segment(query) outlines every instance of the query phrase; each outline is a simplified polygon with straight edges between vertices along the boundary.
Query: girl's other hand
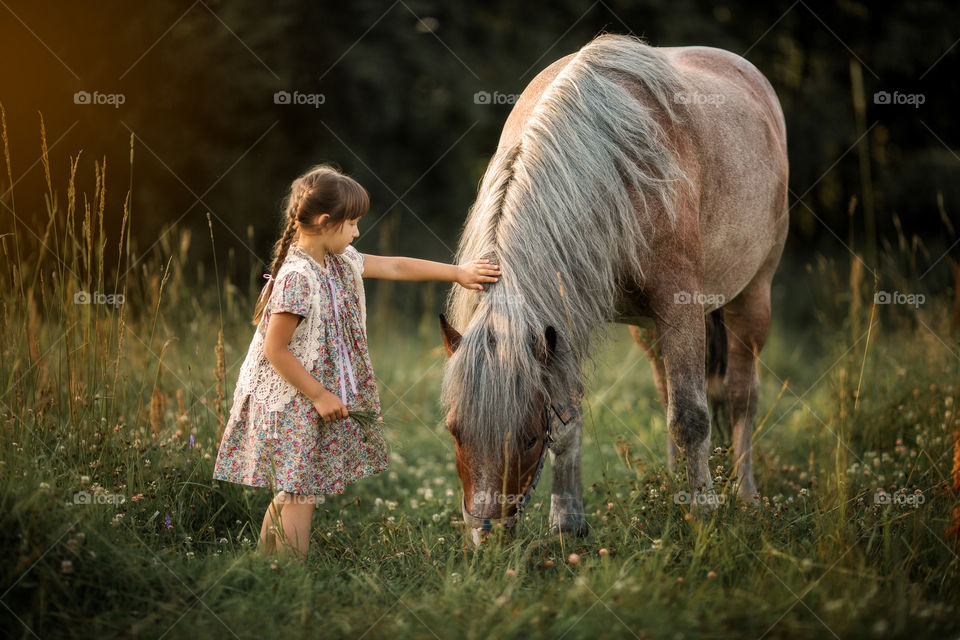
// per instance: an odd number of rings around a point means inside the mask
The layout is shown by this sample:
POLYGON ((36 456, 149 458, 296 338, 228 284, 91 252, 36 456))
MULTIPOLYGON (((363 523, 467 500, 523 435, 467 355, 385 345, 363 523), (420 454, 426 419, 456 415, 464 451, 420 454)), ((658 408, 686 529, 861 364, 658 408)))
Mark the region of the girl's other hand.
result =
POLYGON ((457 278, 456 282, 465 288, 480 290, 484 289, 481 283, 488 282, 498 282, 497 276, 501 275, 500 267, 488 259, 479 259, 462 264, 458 266, 457 278))
POLYGON ((319 395, 311 399, 314 406, 324 421, 328 423, 339 419, 348 417, 348 411, 338 396, 324 389, 319 395))

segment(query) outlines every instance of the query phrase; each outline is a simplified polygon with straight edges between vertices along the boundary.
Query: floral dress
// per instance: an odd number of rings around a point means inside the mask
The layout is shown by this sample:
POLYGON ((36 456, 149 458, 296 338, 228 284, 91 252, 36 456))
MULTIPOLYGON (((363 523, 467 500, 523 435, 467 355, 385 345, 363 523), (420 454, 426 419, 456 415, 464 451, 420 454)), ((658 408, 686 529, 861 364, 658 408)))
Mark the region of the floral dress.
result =
MULTIPOLYGON (((349 484, 387 469, 387 450, 381 422, 363 427, 350 417, 325 423, 307 395, 297 391, 281 412, 250 411, 249 395, 232 400, 243 405, 232 410, 221 441, 213 477, 218 480, 320 497, 326 493, 341 494, 349 484)), ((291 272, 276 281, 257 332, 265 334, 271 313, 286 312, 307 316, 311 302, 318 305, 321 321, 319 353, 310 369, 311 374, 329 391, 340 397, 347 409, 369 412, 381 417, 381 407, 366 342, 363 291, 358 289, 359 278, 346 255, 327 254, 326 268, 294 244, 289 250, 305 258, 322 283, 319 293, 311 290, 303 273, 291 272)), ((350 245, 346 251, 362 271, 362 256, 350 245)))

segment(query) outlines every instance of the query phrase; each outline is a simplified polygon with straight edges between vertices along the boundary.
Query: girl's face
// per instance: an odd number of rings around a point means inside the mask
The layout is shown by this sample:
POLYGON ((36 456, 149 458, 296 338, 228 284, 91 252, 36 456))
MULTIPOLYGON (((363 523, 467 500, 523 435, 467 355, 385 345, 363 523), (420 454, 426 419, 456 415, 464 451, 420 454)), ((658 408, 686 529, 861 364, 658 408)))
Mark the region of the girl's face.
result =
POLYGON ((334 227, 328 230, 324 234, 327 238, 327 248, 331 253, 341 254, 345 251, 347 247, 355 238, 359 236, 358 225, 358 220, 347 220, 338 228, 334 227))
POLYGON ((313 236, 325 250, 337 254, 342 254, 353 239, 359 236, 358 225, 358 220, 345 220, 341 226, 332 225, 327 223, 328 218, 327 214, 323 214, 317 219, 317 223, 322 224, 328 224, 322 231, 313 236))

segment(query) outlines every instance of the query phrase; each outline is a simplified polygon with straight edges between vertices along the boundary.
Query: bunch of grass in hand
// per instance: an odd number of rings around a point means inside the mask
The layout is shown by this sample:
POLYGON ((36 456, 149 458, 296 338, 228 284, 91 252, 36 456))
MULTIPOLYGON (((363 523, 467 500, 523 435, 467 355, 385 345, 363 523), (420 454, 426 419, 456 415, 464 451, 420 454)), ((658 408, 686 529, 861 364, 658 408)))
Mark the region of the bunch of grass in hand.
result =
POLYGON ((376 412, 356 410, 350 410, 348 413, 348 417, 354 420, 363 430, 367 431, 372 427, 382 420, 376 412))

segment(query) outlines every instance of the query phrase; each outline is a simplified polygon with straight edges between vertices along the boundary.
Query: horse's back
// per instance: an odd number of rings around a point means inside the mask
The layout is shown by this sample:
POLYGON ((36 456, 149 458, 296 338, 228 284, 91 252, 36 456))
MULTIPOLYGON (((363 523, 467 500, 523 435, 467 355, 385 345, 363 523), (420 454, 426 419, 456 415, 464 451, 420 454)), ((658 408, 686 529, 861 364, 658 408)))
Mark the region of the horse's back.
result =
POLYGON ((725 50, 702 46, 661 48, 676 69, 684 85, 690 135, 693 139, 694 157, 687 161, 699 166, 699 216, 705 289, 722 293, 727 300, 737 295, 757 271, 769 263, 771 256, 779 256, 787 231, 788 165, 784 116, 773 87, 756 67, 740 56, 725 50), (731 262, 740 265, 742 269, 729 269, 731 262))
POLYGON ((783 112, 775 92, 769 81, 754 65, 744 58, 728 50, 705 46, 661 47, 660 49, 671 61, 682 75, 712 76, 722 83, 739 90, 742 94, 751 96, 763 111, 766 119, 775 132, 786 154, 786 130, 783 112))

